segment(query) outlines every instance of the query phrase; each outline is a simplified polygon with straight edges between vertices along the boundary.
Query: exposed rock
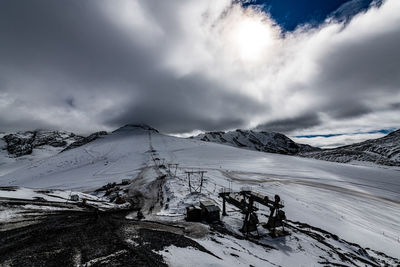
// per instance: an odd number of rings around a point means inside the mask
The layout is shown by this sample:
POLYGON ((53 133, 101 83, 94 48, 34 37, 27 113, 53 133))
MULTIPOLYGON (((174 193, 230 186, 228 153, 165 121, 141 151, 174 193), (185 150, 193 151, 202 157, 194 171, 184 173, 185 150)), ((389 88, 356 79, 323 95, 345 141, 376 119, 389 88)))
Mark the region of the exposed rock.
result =
POLYGON ((17 157, 24 155, 31 154, 32 152, 33 146, 32 144, 35 137, 35 132, 26 132, 24 133, 8 134, 3 137, 6 143, 6 148, 9 154, 14 156, 17 157))
POLYGON ((32 148, 31 144, 22 143, 13 141, 10 145, 7 146, 7 148, 8 152, 16 157, 18 157, 24 155, 31 154, 32 152, 32 148))
POLYGON ((100 132, 96 132, 86 137, 83 137, 76 141, 71 144, 65 148, 62 152, 68 150, 84 145, 95 140, 100 137, 109 134, 105 131, 98 131, 100 132))
POLYGON ((59 150, 55 149, 54 152, 57 153, 63 150, 74 148, 92 141, 103 135, 108 134, 105 132, 98 132, 86 137, 79 136, 69 132, 59 131, 37 130, 33 131, 30 131, 13 133, 4 135, 2 139, 4 140, 6 144, 4 147, 8 152, 9 156, 14 157, 20 157, 26 155, 30 155, 36 149, 43 149, 47 146, 55 148, 59 148, 59 150))

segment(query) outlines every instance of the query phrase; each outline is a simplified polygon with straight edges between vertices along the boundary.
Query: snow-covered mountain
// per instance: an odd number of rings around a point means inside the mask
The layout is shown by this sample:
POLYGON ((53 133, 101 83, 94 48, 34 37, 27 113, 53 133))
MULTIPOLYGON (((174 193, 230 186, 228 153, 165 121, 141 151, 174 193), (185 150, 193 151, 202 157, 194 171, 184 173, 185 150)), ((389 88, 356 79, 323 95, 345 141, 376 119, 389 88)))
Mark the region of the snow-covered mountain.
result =
POLYGON ((226 132, 209 132, 192 137, 192 139, 223 144, 243 148, 265 152, 276 153, 290 155, 294 155, 328 161, 344 163, 357 162, 370 162, 377 164, 391 166, 400 166, 400 129, 384 137, 377 139, 369 140, 359 143, 331 149, 322 149, 303 144, 298 144, 283 134, 271 132, 259 132, 248 130, 237 130, 226 132))
POLYGON ((32 130, 34 131, 29 131, 9 133, 0 133, 0 175, 13 171, 28 164, 33 161, 44 159, 62 152, 85 144, 107 134, 107 132, 96 132, 86 137, 75 134, 71 132, 62 131, 40 130, 32 130))
POLYGON ((381 138, 369 140, 363 142, 331 149, 327 149, 302 153, 299 155, 306 157, 335 162, 347 163, 355 161, 370 162, 383 165, 392 166, 400 166, 400 130, 397 130, 381 138))
POLYGON ((293 155, 302 152, 306 152, 320 149, 304 144, 298 144, 286 136, 280 133, 260 131, 260 132, 249 130, 243 130, 237 129, 236 131, 220 132, 209 132, 192 137, 191 138, 203 141, 212 142, 229 145, 237 147, 266 152, 293 155))
MULTIPOLYGON (((400 184, 397 167, 379 168, 371 166, 356 166, 279 154, 267 153, 209 142, 165 135, 146 125, 127 125, 103 137, 83 145, 28 164, 13 171, 1 174, 4 165, 0 167, 0 225, 24 223, 28 212, 43 219, 45 209, 70 209, 58 203, 54 208, 48 198, 58 199, 65 205, 71 190, 93 194, 102 199, 92 198, 92 202, 105 201, 98 188, 108 188, 110 194, 119 194, 140 206, 145 217, 145 222, 135 221, 136 212, 121 216, 119 221, 107 231, 102 230, 116 220, 103 213, 89 220, 67 212, 49 218, 43 232, 34 227, 33 238, 25 239, 28 227, 8 232, 0 232, 0 265, 22 262, 19 260, 48 262, 62 256, 65 261, 78 265, 122 262, 128 259, 137 260, 139 256, 145 257, 147 265, 162 266, 278 266, 394 266, 400 264, 398 247, 400 232, 400 184), (227 206, 228 216, 221 216, 221 224, 213 225, 185 222, 184 217, 186 207, 204 200, 211 201, 222 208, 222 201, 218 196, 220 190, 228 188, 237 191, 245 187, 268 196, 279 195, 284 202, 288 229, 292 235, 274 239, 269 236, 259 226, 260 238, 245 238, 239 230, 243 222, 243 215, 232 206, 227 206), (203 190, 200 194, 190 192, 188 182, 187 171, 200 170, 205 172, 203 190), (19 201, 24 198, 36 202, 27 205, 4 203, 4 199, 14 197, 19 201), (56 232, 52 227, 62 227, 62 220, 66 220, 67 227, 56 232), (169 163, 178 164, 176 172, 169 170, 169 163), (45 199, 38 205, 38 197, 45 199), (77 237, 67 234, 77 232, 77 237), (46 236, 48 229, 52 239, 46 236), (164 264, 155 264, 155 259, 164 264), (27 256, 36 254, 34 259, 27 256), (113 182, 119 185, 112 188, 113 182), (31 189, 9 187, 17 186, 31 189), (126 184, 120 182, 128 180, 126 184)), ((259 206, 259 221, 266 221, 267 208, 259 206)), ((197 184, 198 177, 192 176, 191 185, 197 184)))

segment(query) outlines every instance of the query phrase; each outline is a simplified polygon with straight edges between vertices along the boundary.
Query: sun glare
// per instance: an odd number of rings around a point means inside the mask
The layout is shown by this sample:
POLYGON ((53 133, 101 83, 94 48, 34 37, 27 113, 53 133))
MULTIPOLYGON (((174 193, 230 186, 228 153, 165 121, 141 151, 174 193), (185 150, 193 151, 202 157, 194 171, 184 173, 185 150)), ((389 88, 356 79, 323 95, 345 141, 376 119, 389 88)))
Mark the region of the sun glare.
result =
POLYGON ((239 22, 234 31, 234 44, 240 56, 243 60, 247 60, 254 61, 261 57, 267 52, 268 48, 272 43, 273 39, 273 30, 270 25, 262 22, 262 21, 251 18, 249 18, 239 22))

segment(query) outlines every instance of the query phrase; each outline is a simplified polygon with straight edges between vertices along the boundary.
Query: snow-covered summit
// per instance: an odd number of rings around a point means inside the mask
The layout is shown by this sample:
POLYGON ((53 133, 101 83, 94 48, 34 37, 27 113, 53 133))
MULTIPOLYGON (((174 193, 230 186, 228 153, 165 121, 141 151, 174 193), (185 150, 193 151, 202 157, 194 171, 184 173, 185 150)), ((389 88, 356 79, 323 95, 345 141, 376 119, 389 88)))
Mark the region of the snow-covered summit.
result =
POLYGON ((192 137, 192 138, 204 141, 230 145, 241 148, 245 148, 259 151, 292 155, 302 152, 317 150, 319 149, 309 145, 299 144, 295 142, 286 136, 280 133, 263 131, 259 132, 250 130, 241 130, 239 129, 235 131, 221 132, 209 132, 192 137))
POLYGON ((156 129, 146 124, 127 124, 123 126, 112 132, 115 133, 141 133, 150 131, 151 132, 159 133, 160 132, 156 129))

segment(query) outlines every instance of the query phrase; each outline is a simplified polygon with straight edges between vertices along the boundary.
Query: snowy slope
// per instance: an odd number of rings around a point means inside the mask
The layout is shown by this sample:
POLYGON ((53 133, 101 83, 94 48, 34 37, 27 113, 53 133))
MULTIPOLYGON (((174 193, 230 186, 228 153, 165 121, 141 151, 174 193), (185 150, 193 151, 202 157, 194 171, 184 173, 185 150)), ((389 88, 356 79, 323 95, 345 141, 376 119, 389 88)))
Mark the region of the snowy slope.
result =
POLYGON ((0 176, 26 165, 30 164, 31 162, 49 157, 66 150, 77 147, 92 141, 108 133, 104 132, 96 132, 86 137, 80 136, 70 132, 62 131, 38 130, 10 133, 4 133, 0 134, 0 176))
POLYGON ((8 152, 11 157, 19 157, 32 154, 34 149, 45 149, 45 146, 55 148, 64 148, 73 143, 84 138, 69 132, 59 131, 36 130, 34 131, 18 132, 14 133, 6 134, 2 136, 3 142, 6 142, 5 148, 8 152))
POLYGON ((71 133, 63 132, 39 131, 29 131, 27 132, 22 132, 3 134, 0 135, 0 175, 3 175, 7 173, 29 164, 33 161, 49 157, 58 153, 65 147, 74 142, 78 137, 71 133))
POLYGON ((354 163, 367 162, 380 165, 395 166, 400 166, 400 129, 384 137, 370 140, 359 143, 331 149, 321 149, 306 145, 296 143, 284 135, 279 133, 259 132, 248 130, 237 130, 228 132, 209 132, 190 138, 194 139, 228 145, 236 147, 266 152, 293 155, 329 161, 344 163, 354 163))
MULTIPOLYGON (((349 165, 283 155, 259 152, 190 139, 185 139, 163 135, 151 128, 140 126, 126 126, 105 137, 37 162, 0 177, 0 186, 15 185, 38 188, 71 189, 85 191, 91 191, 110 182, 118 182, 126 178, 131 178, 137 188, 142 188, 147 179, 153 183, 156 173, 149 168, 154 162, 154 152, 165 163, 179 163, 176 178, 169 177, 163 189, 169 205, 158 210, 148 218, 170 220, 180 220, 187 204, 196 202, 200 199, 211 199, 220 205, 221 201, 217 196, 220 189, 226 186, 238 191, 242 186, 250 186, 255 190, 268 195, 279 194, 284 201, 286 214, 291 221, 297 221, 323 229, 346 240, 374 250, 381 251, 393 257, 400 258, 399 246, 400 228, 400 170, 395 168, 379 168, 349 165), (205 188, 202 195, 189 194, 185 171, 194 169, 207 170, 205 188)), ((210 236, 196 239, 199 243, 219 256, 223 261, 192 249, 172 247, 161 253, 172 266, 186 266, 174 261, 180 255, 188 261, 201 258, 203 262, 220 266, 244 265, 265 266, 305 266, 322 265, 320 256, 330 258, 329 254, 311 237, 315 234, 304 235, 300 232, 293 232, 291 236, 276 240, 266 240, 267 244, 279 249, 265 250, 263 247, 247 241, 231 237, 210 236), (268 262, 258 259, 259 255, 268 262), (239 258, 231 254, 240 254, 239 258)), ((231 206, 228 211, 232 215, 223 218, 224 223, 235 232, 240 227, 241 215, 232 211, 231 206)), ((364 253, 350 244, 329 239, 333 247, 337 246, 340 252, 360 255, 364 253)), ((374 251, 367 249, 369 256, 376 256, 374 251)), ((334 261, 340 263, 340 257, 334 261)), ((293 223, 297 227, 302 224, 293 223)))
POLYGON ((330 161, 347 163, 354 161, 370 162, 383 165, 394 166, 400 166, 400 130, 397 130, 381 138, 369 140, 359 143, 336 148, 302 153, 299 155, 306 157, 330 161))
POLYGON ((209 132, 192 137, 194 139, 222 144, 225 144, 241 148, 245 148, 259 151, 283 154, 288 154, 292 155, 301 152, 311 151, 317 149, 310 146, 296 143, 285 135, 273 132, 260 132, 249 130, 238 130, 226 132, 209 132))
POLYGON ((109 182, 121 181, 124 178, 134 177, 142 167, 146 164, 148 157, 145 152, 149 149, 148 144, 148 132, 142 129, 138 130, 127 130, 128 127, 123 127, 112 134, 103 138, 95 140, 85 145, 72 149, 63 152, 41 160, 36 161, 13 172, 5 175, 1 179, 3 185, 19 185, 28 187, 45 188, 74 189, 83 189, 88 190, 100 187, 109 182))
POLYGON ((308 223, 339 235, 348 240, 370 247, 390 253, 394 256, 400 256, 398 239, 400 235, 400 170, 368 167, 333 163, 289 156, 256 152, 220 145, 203 142, 190 142, 163 136, 153 139, 153 145, 167 161, 179 162, 184 169, 200 169, 208 171, 209 185, 211 192, 215 193, 215 189, 223 186, 228 187, 231 182, 233 189, 238 190, 244 186, 251 186, 256 190, 270 195, 279 194, 286 204, 287 215, 292 219, 308 223))

